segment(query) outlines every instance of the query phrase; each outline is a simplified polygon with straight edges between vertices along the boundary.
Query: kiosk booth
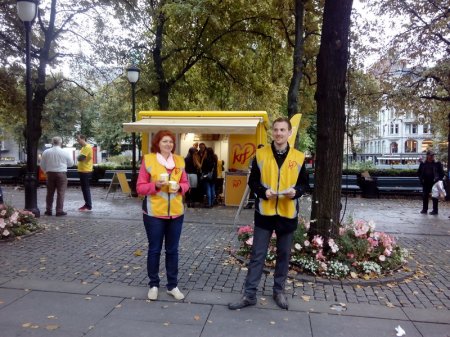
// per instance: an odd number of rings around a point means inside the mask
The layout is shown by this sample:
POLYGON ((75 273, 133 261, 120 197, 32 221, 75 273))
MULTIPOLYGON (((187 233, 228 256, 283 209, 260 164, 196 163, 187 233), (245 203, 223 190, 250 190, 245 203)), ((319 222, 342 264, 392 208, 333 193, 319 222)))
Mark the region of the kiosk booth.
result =
POLYGON ((224 176, 218 178, 224 178, 224 200, 226 206, 239 206, 246 187, 250 161, 254 157, 258 144, 267 145, 267 131, 270 127, 267 113, 263 111, 140 111, 136 122, 123 124, 124 131, 141 133, 143 155, 150 151, 152 137, 155 132, 166 129, 171 131, 176 135, 177 141, 176 153, 183 157, 187 155, 189 149, 195 143, 204 143, 208 147, 212 147, 217 155, 219 160, 224 162, 224 176))

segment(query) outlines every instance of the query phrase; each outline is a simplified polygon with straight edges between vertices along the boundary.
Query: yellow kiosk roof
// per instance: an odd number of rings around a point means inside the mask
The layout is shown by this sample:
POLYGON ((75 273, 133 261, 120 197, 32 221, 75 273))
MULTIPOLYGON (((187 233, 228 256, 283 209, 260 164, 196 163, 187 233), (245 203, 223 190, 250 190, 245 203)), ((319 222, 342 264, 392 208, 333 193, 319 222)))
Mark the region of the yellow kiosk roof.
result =
POLYGON ((132 123, 123 123, 124 132, 140 132, 145 133, 158 131, 162 129, 167 129, 175 133, 187 133, 218 134, 255 134, 258 124, 263 123, 266 127, 268 124, 268 120, 266 112, 251 112, 247 111, 243 112, 231 111, 182 111, 143 111, 139 113, 139 121, 132 123))

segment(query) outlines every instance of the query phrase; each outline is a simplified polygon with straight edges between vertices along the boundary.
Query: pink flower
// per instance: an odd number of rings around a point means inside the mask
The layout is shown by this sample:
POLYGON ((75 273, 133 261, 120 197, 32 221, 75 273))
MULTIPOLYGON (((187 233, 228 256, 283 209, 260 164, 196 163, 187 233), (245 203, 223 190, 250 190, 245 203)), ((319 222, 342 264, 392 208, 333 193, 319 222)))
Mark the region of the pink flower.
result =
POLYGON ((253 231, 252 227, 249 225, 245 226, 243 226, 239 227, 238 234, 239 235, 250 233, 254 232, 253 231))
POLYGON ((313 245, 317 247, 322 247, 323 245, 323 238, 321 236, 317 235, 315 235, 312 241, 313 245))
POLYGON ((389 257, 391 255, 392 251, 386 248, 383 253, 384 255, 389 257))
POLYGON ((335 253, 339 251, 339 247, 338 246, 332 238, 331 237, 328 241, 328 244, 332 252, 335 253))
POLYGON ((350 259, 354 259, 355 255, 352 253, 347 253, 347 257, 350 259))
POLYGON ((369 243, 370 247, 377 247, 379 243, 378 240, 375 239, 371 237, 370 236, 367 240, 369 243))
POLYGON ((306 247, 310 246, 310 241, 309 240, 305 240, 304 242, 304 246, 306 247))
POLYGON ((345 233, 347 229, 344 227, 339 227, 339 236, 343 236, 345 233))
POLYGON ((320 249, 315 256, 316 260, 323 261, 327 260, 325 259, 327 258, 323 255, 323 251, 324 250, 320 249))
POLYGON ((245 241, 246 244, 250 246, 254 245, 253 244, 253 237, 251 237, 245 241))
POLYGON ((0 218, 0 228, 3 228, 1 229, 5 228, 6 224, 3 218, 0 218))

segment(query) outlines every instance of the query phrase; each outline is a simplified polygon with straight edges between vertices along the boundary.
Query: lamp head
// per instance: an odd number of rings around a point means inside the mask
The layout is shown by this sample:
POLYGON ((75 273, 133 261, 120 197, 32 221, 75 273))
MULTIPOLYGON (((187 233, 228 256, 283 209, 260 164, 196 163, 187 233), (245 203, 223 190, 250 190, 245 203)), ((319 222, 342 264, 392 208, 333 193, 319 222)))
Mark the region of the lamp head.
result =
POLYGON ((17 12, 20 19, 24 22, 30 22, 34 20, 36 16, 37 10, 37 4, 35 0, 18 0, 17 3, 17 12))
POLYGON ((138 79, 139 81, 140 70, 137 66, 133 64, 126 69, 127 73, 127 77, 129 82, 133 84, 133 83, 137 83, 138 79))

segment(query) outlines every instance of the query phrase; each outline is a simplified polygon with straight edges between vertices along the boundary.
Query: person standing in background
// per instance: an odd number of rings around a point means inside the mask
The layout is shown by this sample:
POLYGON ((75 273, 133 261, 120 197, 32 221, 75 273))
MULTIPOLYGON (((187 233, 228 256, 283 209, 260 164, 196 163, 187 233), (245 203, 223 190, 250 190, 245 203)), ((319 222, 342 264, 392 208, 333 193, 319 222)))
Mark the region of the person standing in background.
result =
POLYGON ((85 204, 79 208, 79 211, 92 211, 92 202, 90 190, 90 179, 92 175, 93 169, 93 150, 91 145, 86 142, 86 136, 82 135, 77 135, 77 141, 82 147, 79 154, 78 159, 78 172, 80 179, 80 183, 82 191, 85 204))
MULTIPOLYGON (((418 171, 418 175, 421 183, 423 187, 423 195, 422 193, 423 206, 420 214, 427 214, 428 208, 429 197, 432 190, 433 185, 440 180, 443 180, 444 176, 445 176, 442 165, 438 160, 437 163, 434 159, 434 152, 430 150, 426 152, 426 160, 419 165, 418 171)), ((428 214, 433 215, 438 215, 438 198, 432 198, 433 210, 428 214)))
POLYGON ((67 168, 73 166, 74 162, 69 153, 63 151, 61 147, 62 143, 61 137, 52 137, 52 148, 48 149, 43 152, 40 164, 41 170, 47 174, 47 181, 46 210, 43 214, 50 216, 52 215, 52 209, 55 189, 57 193, 56 206, 56 216, 64 216, 68 214, 64 210, 64 201, 67 184, 67 168))

